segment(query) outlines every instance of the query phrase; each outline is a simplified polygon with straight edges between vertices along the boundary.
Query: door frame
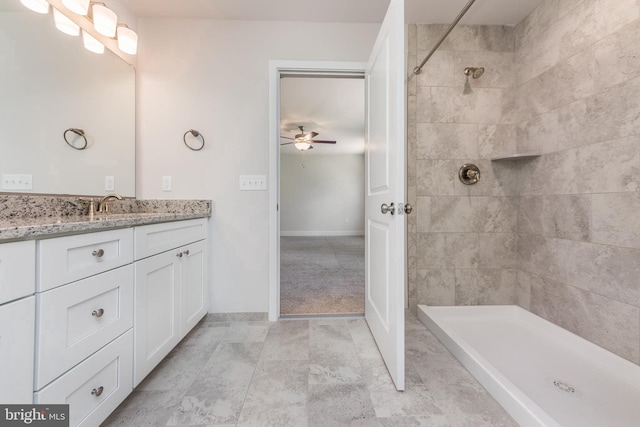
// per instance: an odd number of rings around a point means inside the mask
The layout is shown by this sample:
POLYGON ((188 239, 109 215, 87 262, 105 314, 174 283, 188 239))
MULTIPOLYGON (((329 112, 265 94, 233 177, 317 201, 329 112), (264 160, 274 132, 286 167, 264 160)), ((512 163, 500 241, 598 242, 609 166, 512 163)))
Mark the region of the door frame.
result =
POLYGON ((280 132, 280 80, 282 75, 335 76, 344 76, 365 75, 367 62, 310 61, 294 60, 270 60, 269 65, 269 159, 268 179, 269 185, 269 290, 268 317, 270 321, 277 321, 280 316, 280 213, 278 208, 280 201, 280 152, 279 148, 280 132))

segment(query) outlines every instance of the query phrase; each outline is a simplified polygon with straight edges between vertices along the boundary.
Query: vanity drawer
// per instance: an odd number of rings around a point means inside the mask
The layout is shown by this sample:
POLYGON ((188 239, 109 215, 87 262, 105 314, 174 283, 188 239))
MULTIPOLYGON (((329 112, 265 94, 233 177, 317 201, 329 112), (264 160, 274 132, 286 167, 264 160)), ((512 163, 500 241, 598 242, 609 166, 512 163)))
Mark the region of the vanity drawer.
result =
POLYGON ((36 260, 35 241, 25 241, 0 244, 0 304, 30 295, 35 292, 35 270, 36 260))
POLYGON ((91 427, 98 426, 128 395, 132 390, 132 364, 133 331, 131 329, 39 392, 34 393, 34 403, 39 404, 70 404, 70 426, 84 426, 91 427))
POLYGON ((128 229, 117 230, 62 237, 39 241, 38 288, 40 292, 127 264, 133 262, 133 229, 128 229))
POLYGON ((36 362, 35 389, 38 390, 133 326, 133 265, 128 265, 123 267, 45 292, 37 295, 38 315, 37 319, 36 362))
POLYGON ((197 219, 156 224, 138 227, 135 228, 135 260, 144 258, 172 249, 197 241, 207 238, 207 219, 197 219))

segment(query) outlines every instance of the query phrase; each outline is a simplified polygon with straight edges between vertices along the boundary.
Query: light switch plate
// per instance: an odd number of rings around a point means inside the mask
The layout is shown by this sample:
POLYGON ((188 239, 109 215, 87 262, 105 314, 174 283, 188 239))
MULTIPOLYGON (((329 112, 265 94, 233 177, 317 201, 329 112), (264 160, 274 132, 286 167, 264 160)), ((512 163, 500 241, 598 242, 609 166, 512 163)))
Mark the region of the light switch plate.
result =
POLYGON ((105 176, 105 191, 114 191, 115 187, 115 181, 114 176, 105 176))
POLYGON ((2 174, 2 189, 9 190, 33 190, 32 181, 32 175, 28 174, 2 174))
POLYGON ((172 191, 172 177, 170 176, 163 176, 162 179, 162 190, 165 191, 172 191))
POLYGON ((266 191, 267 187, 266 182, 266 175, 240 175, 239 185, 240 191, 266 191))

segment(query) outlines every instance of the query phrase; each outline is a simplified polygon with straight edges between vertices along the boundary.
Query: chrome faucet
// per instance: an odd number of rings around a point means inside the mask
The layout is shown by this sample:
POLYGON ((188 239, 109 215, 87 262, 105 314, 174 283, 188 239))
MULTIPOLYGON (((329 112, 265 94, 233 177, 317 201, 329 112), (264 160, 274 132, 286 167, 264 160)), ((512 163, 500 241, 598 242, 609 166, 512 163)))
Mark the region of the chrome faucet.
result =
POLYGON ((113 193, 115 194, 110 194, 105 196, 100 200, 98 204, 97 213, 108 213, 109 209, 109 205, 108 202, 112 200, 122 200, 123 198, 121 195, 117 194, 113 193))

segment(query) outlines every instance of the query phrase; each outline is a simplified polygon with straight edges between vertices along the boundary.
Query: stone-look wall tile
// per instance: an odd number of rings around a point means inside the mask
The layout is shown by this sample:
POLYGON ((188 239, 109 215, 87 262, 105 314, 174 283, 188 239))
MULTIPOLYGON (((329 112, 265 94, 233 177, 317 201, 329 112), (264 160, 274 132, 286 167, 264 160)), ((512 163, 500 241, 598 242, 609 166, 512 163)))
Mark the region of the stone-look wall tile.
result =
POLYGON ((457 171, 459 166, 456 167, 456 162, 452 160, 419 160, 416 162, 417 188, 417 196, 445 195, 454 195, 454 180, 457 180, 457 171))
POLYGON ((531 294, 531 277, 537 277, 530 274, 521 270, 517 270, 516 275, 515 294, 516 300, 515 304, 527 310, 530 310, 531 294))
POLYGON ((443 269, 431 269, 429 270, 418 270, 418 278, 417 289, 418 299, 417 303, 422 304, 440 306, 450 306, 455 305, 456 279, 455 270, 451 269, 447 270, 443 269))
POLYGON ((472 124, 453 124, 431 123, 419 123, 417 126, 417 152, 416 154, 418 159, 441 159, 474 158, 478 157, 478 125, 472 124))
POLYGON ((458 196, 513 196, 518 194, 518 178, 520 167, 518 163, 508 161, 494 162, 487 159, 465 159, 463 160, 458 160, 454 169, 454 193, 458 196), (478 183, 471 185, 466 185, 461 182, 458 177, 458 169, 465 163, 472 163, 477 165, 480 170, 481 176, 478 183))
POLYGON ((514 52, 515 48, 515 32, 514 27, 509 26, 485 25, 481 26, 471 25, 458 25, 448 37, 448 45, 443 48, 459 51, 479 51, 502 52, 514 52))
POLYGON ((555 82, 557 81, 556 76, 552 69, 534 77, 515 89, 514 93, 516 105, 515 112, 518 122, 531 119, 541 114, 550 112, 558 106, 557 95, 557 91, 554 87, 555 82))
POLYGON ((425 231, 442 232, 493 232, 497 233, 516 232, 516 205, 506 197, 432 197, 431 202, 431 229, 425 231))
POLYGON ((576 7, 583 2, 588 0, 559 0, 559 17, 562 17, 573 10, 576 7))
POLYGON ((534 273, 544 277, 558 278, 560 269, 559 264, 559 258, 557 246, 557 239, 549 238, 535 234, 532 235, 518 234, 516 241, 517 250, 516 255, 520 261, 519 266, 521 270, 531 273, 534 273))
POLYGON ((521 123, 517 127, 517 150, 522 153, 527 152, 533 152, 548 153, 557 151, 558 129, 558 112, 556 110, 542 114, 521 123))
POLYGON ((531 284, 531 311, 536 314, 564 328, 637 364, 640 360, 640 309, 626 304, 549 279, 542 279, 531 284))
MULTIPOLYGON (((455 86, 455 81, 454 74, 455 68, 454 55, 454 51, 437 50, 423 67, 421 73, 416 76, 416 85, 419 87, 442 86, 455 86)), ((417 65, 424 59, 429 52, 428 50, 418 50, 417 55, 417 65)))
POLYGON ((417 232, 420 233, 427 232, 431 231, 431 197, 418 197, 417 200, 416 208, 414 212, 417 219, 417 232))
POLYGON ((628 25, 597 43, 588 50, 593 62, 596 91, 598 92, 633 79, 640 76, 640 19, 628 25))
MULTIPOLYGON (((478 157, 482 159, 489 159, 493 157, 497 157, 502 155, 515 153, 517 149, 516 125, 493 124, 489 125, 484 124, 478 126, 478 157)), ((475 156, 463 156, 462 157, 472 158, 475 156)))
POLYGON ((534 196, 522 197, 518 206, 518 232, 525 234, 541 234, 548 237, 555 237, 574 240, 588 241, 591 234, 591 225, 590 221, 591 211, 591 195, 560 195, 558 196, 534 196))
POLYGON ((515 288, 516 276, 516 270, 490 269, 459 269, 455 271, 456 281, 455 291, 456 305, 486 305, 515 304, 516 300, 515 288))
POLYGON ((515 233, 479 233, 479 268, 508 269, 516 268, 517 264, 516 252, 517 248, 517 241, 515 233))
POLYGON ((418 87, 417 116, 418 123, 466 123, 489 124, 501 123, 502 90, 491 88, 473 88, 467 91, 462 87, 418 87))
POLYGON ((479 260, 478 247, 478 235, 475 233, 419 233, 418 238, 418 269, 440 269, 463 268, 477 268, 479 260))
POLYGON ((556 244, 558 272, 558 279, 572 286, 622 302, 640 307, 640 250, 564 240, 557 240, 556 244))
POLYGON ((531 77, 534 78, 545 72, 553 67, 561 60, 560 47, 560 42, 564 34, 564 29, 560 22, 555 22, 554 24, 539 33, 536 37, 536 42, 523 46, 523 54, 528 56, 530 69, 531 77))
POLYGON ((455 77, 454 81, 458 86, 464 85, 467 80, 471 88, 509 88, 513 87, 515 82, 513 73, 514 55, 513 51, 507 52, 489 52, 467 51, 459 51, 455 53, 455 69, 453 75, 455 77), (484 74, 478 79, 474 79, 464 75, 464 71, 466 67, 483 67, 485 70, 484 74))
POLYGON ((592 197, 592 241, 596 243, 633 248, 640 248, 640 223, 639 219, 640 205, 640 193, 624 193, 594 194, 592 197))
POLYGON ((579 100, 564 107, 559 110, 558 129, 558 138, 559 148, 569 148, 617 139, 638 134, 640 127, 640 105, 637 101, 640 97, 640 77, 612 88, 604 92, 579 100))
POLYGON ((559 0, 545 0, 531 13, 519 23, 515 26, 515 33, 516 49, 520 49, 524 46, 529 44, 536 40, 536 36, 556 22, 558 18, 559 0))
POLYGON ((416 96, 417 78, 413 71, 417 63, 417 28, 416 24, 409 24, 407 27, 407 71, 408 75, 407 88, 407 96, 416 96))

